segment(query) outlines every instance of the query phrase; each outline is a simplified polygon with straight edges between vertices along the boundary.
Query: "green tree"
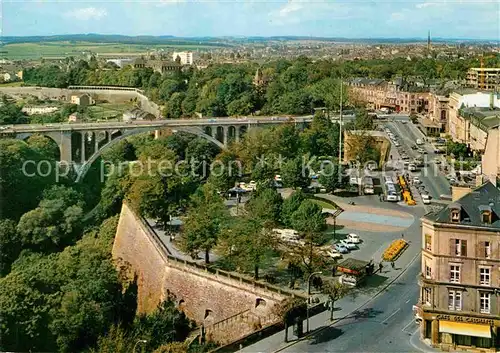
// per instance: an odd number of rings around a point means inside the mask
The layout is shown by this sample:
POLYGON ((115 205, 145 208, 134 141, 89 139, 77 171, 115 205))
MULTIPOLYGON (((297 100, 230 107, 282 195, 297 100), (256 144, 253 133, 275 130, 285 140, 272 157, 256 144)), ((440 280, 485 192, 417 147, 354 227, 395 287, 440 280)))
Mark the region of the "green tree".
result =
POLYGON ((319 176, 319 183, 326 188, 327 191, 332 193, 337 189, 341 188, 345 185, 344 180, 340 166, 337 164, 327 163, 323 169, 322 172, 319 176))
POLYGON ((166 118, 175 119, 179 118, 181 117, 183 112, 182 109, 182 102, 183 102, 185 98, 185 94, 182 92, 176 92, 172 94, 165 107, 164 114, 166 118))
POLYGON ((115 145, 108 149, 103 152, 102 157, 102 161, 108 161, 114 163, 119 163, 127 161, 133 161, 137 159, 136 154, 136 150, 133 144, 124 138, 115 145))
POLYGON ((287 161, 283 166, 281 170, 281 174, 283 181, 284 185, 288 187, 299 188, 305 188, 310 185, 309 170, 301 158, 297 156, 297 158, 287 161))
POLYGON ((327 295, 331 305, 330 310, 330 321, 334 320, 333 319, 334 307, 335 302, 340 299, 348 292, 348 288, 340 282, 336 281, 329 281, 331 280, 323 282, 323 286, 322 291, 327 295))
POLYGON ((55 142, 49 138, 42 135, 33 135, 28 138, 27 143, 33 150, 48 160, 56 160, 59 156, 59 148, 55 142))
POLYGON ((299 208, 302 203, 306 198, 306 195, 300 190, 295 190, 289 198, 284 199, 282 206, 281 218, 282 222, 285 226, 289 228, 293 227, 292 222, 292 216, 295 211, 299 208))
POLYGON ((12 263, 18 256, 21 250, 21 242, 17 234, 16 228, 16 224, 14 221, 7 219, 0 219, 0 276, 4 276, 10 272, 10 267, 12 263))
POLYGON ((255 218, 259 220, 264 224, 274 225, 279 223, 280 219, 281 211, 283 200, 280 194, 273 188, 265 188, 259 187, 246 204, 245 209, 255 218))
POLYGON ((373 118, 369 116, 367 111, 365 110, 367 109, 357 109, 355 113, 355 115, 354 126, 356 130, 373 130, 374 125, 373 122, 373 118))
POLYGON ((234 258, 239 266, 244 268, 251 269, 256 280, 259 280, 259 271, 266 259, 266 255, 272 250, 274 244, 274 240, 269 227, 270 224, 265 225, 264 221, 256 216, 250 214, 237 220, 231 229, 232 234, 235 238, 232 243, 234 246, 234 258))
POLYGON ((21 218, 17 227, 18 233, 24 246, 31 247, 45 251, 61 248, 73 242, 77 233, 81 226, 83 211, 83 203, 80 195, 73 190, 62 186, 54 186, 44 192, 43 199, 35 209, 24 214, 21 218))
POLYGON ((218 194, 213 186, 207 183, 192 198, 191 205, 188 209, 184 225, 184 232, 185 242, 184 246, 189 253, 196 253, 200 251, 205 251, 205 262, 209 264, 209 254, 211 250, 217 243, 218 238, 228 219, 228 212, 223 200, 218 194))

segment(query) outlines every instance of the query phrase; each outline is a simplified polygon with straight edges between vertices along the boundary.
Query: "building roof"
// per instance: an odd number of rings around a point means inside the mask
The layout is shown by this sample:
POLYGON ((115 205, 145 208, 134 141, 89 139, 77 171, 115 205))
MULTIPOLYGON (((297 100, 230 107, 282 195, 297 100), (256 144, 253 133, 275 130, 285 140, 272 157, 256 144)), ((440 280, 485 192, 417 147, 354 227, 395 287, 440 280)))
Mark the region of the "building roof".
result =
POLYGON ((500 109, 493 109, 482 107, 465 107, 460 109, 460 115, 466 119, 470 120, 473 125, 478 127, 486 132, 490 129, 496 127, 500 125, 500 109))
POLYGON ((381 79, 371 78, 355 78, 349 81, 350 84, 364 85, 368 85, 377 86, 382 84, 385 83, 385 80, 381 79))
POLYGON ((495 187, 491 182, 487 182, 439 211, 426 214, 423 218, 437 223, 448 224, 456 224, 470 226, 484 227, 500 229, 500 190, 495 187), (486 224, 482 222, 481 212, 487 210, 491 210, 492 214, 492 224, 486 224), (461 213, 459 223, 452 223, 450 211, 452 209, 459 209, 461 213))

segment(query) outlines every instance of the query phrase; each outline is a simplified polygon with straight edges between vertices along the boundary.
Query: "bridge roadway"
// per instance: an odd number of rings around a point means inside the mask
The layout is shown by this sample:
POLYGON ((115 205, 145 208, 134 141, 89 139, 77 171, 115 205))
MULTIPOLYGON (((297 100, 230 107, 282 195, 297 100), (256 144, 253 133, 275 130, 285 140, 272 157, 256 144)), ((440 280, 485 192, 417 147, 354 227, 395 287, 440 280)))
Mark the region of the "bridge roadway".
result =
POLYGON ((131 129, 142 128, 182 127, 193 126, 199 127, 212 126, 235 126, 269 124, 282 124, 286 122, 301 123, 312 121, 313 115, 308 116, 292 117, 281 117, 277 116, 261 117, 227 118, 178 119, 158 120, 137 120, 129 122, 112 122, 90 123, 65 123, 43 124, 29 124, 9 125, 5 128, 0 130, 0 134, 19 133, 56 132, 67 131, 82 131, 105 130, 131 129))

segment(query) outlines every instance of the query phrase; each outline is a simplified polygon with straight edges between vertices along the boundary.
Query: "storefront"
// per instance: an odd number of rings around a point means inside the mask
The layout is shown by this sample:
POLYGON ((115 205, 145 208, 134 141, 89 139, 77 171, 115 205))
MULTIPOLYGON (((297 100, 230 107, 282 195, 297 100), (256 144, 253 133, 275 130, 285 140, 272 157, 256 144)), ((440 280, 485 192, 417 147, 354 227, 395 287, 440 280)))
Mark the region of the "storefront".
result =
POLYGON ((495 352, 496 348, 500 347, 500 340, 496 330, 500 325, 500 320, 495 320, 475 317, 437 314, 433 314, 419 311, 419 316, 422 315, 421 328, 421 339, 428 339, 433 346, 438 347, 444 350, 466 349, 472 351, 488 351, 495 352))

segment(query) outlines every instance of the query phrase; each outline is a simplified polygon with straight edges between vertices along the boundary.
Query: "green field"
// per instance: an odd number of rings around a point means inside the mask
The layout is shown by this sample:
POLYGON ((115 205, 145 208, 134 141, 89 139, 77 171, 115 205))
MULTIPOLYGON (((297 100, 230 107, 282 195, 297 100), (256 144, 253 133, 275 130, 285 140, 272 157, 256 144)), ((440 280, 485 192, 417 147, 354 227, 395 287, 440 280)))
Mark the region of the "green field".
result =
POLYGON ((133 103, 101 103, 94 106, 89 107, 88 109, 93 119, 94 120, 98 120, 121 119, 122 114, 127 110, 133 107, 133 103))
POLYGON ((9 59, 30 59, 67 57, 72 56, 77 57, 89 52, 108 55, 113 55, 136 54, 134 55, 147 54, 149 51, 162 49, 167 50, 177 49, 179 50, 212 49, 216 48, 215 46, 193 45, 163 45, 124 44, 118 43, 106 43, 76 42, 62 41, 60 42, 20 43, 16 43, 4 45, 0 48, 1 57, 9 59))

